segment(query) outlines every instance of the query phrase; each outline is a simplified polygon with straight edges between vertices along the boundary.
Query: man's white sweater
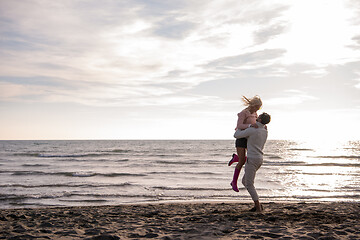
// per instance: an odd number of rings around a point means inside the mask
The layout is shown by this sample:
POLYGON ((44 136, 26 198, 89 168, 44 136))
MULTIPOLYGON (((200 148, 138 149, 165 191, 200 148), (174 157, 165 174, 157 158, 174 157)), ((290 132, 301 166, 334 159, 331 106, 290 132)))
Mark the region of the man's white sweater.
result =
POLYGON ((234 137, 237 138, 246 138, 248 139, 247 144, 247 157, 250 158, 263 159, 263 150, 266 140, 267 140, 268 132, 265 128, 265 127, 266 126, 259 122, 257 122, 258 128, 256 128, 250 127, 244 130, 239 130, 239 129, 234 133, 234 137))

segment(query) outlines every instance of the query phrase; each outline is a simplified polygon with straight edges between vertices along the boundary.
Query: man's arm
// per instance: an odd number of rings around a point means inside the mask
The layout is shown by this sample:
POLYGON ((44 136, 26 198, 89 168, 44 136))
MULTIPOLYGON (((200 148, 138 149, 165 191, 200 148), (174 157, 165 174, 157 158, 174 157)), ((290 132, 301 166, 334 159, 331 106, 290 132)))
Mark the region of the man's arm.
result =
POLYGON ((255 130, 254 128, 248 128, 244 130, 239 130, 239 129, 235 131, 234 136, 234 138, 245 138, 250 136, 255 130))

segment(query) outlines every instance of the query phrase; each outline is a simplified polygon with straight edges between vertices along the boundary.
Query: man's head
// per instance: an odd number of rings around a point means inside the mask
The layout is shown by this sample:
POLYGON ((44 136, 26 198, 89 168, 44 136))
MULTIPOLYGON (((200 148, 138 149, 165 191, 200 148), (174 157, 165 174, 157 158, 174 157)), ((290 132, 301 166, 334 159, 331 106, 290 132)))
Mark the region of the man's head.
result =
POLYGON ((260 115, 259 116, 257 119, 257 121, 263 124, 268 124, 270 122, 271 118, 272 117, 268 114, 264 112, 265 113, 263 113, 260 115))

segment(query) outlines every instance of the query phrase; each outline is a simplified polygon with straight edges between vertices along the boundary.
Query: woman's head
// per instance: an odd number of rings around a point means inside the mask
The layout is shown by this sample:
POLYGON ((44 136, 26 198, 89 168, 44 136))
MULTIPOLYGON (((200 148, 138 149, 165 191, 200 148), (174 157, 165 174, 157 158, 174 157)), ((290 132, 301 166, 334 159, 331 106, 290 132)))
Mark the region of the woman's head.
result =
POLYGON ((253 111, 255 112, 261 108, 262 104, 262 102, 259 96, 254 96, 254 97, 249 99, 244 96, 243 97, 242 99, 244 103, 248 108, 248 109, 253 111))

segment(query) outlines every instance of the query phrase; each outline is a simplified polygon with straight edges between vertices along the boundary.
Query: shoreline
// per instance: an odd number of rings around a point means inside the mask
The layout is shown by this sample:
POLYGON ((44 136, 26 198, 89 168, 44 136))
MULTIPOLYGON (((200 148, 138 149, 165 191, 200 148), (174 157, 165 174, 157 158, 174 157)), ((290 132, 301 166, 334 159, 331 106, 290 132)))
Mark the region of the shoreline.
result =
MULTIPOLYGON (((93 207, 105 207, 128 206, 156 205, 163 204, 202 204, 200 203, 217 204, 221 203, 230 204, 253 204, 253 202, 250 198, 248 199, 231 199, 213 199, 215 200, 207 199, 203 199, 195 200, 197 199, 189 200, 164 200, 136 202, 131 203, 127 202, 114 204, 97 204, 99 205, 89 203, 84 205, 68 205, 70 206, 62 205, 28 205, 19 205, 16 207, 12 207, 0 208, 0 212, 3 210, 21 210, 42 209, 65 208, 70 208, 93 207)), ((265 199, 260 199, 261 203, 266 204, 273 203, 290 204, 294 204, 309 203, 307 204, 316 203, 360 203, 360 199, 355 200, 353 199, 343 199, 335 201, 334 199, 325 200, 311 199, 303 199, 295 200, 297 199, 285 200, 277 200, 269 199, 263 198, 265 199)))
POLYGON ((25 208, 15 209, 0 209, 0 239, 94 239, 139 239, 143 238, 164 239, 270 239, 358 239, 360 235, 360 202, 354 202, 263 202, 264 213, 253 213, 248 211, 254 203, 239 201, 202 201, 196 202, 145 203, 114 205, 67 207, 25 208))

